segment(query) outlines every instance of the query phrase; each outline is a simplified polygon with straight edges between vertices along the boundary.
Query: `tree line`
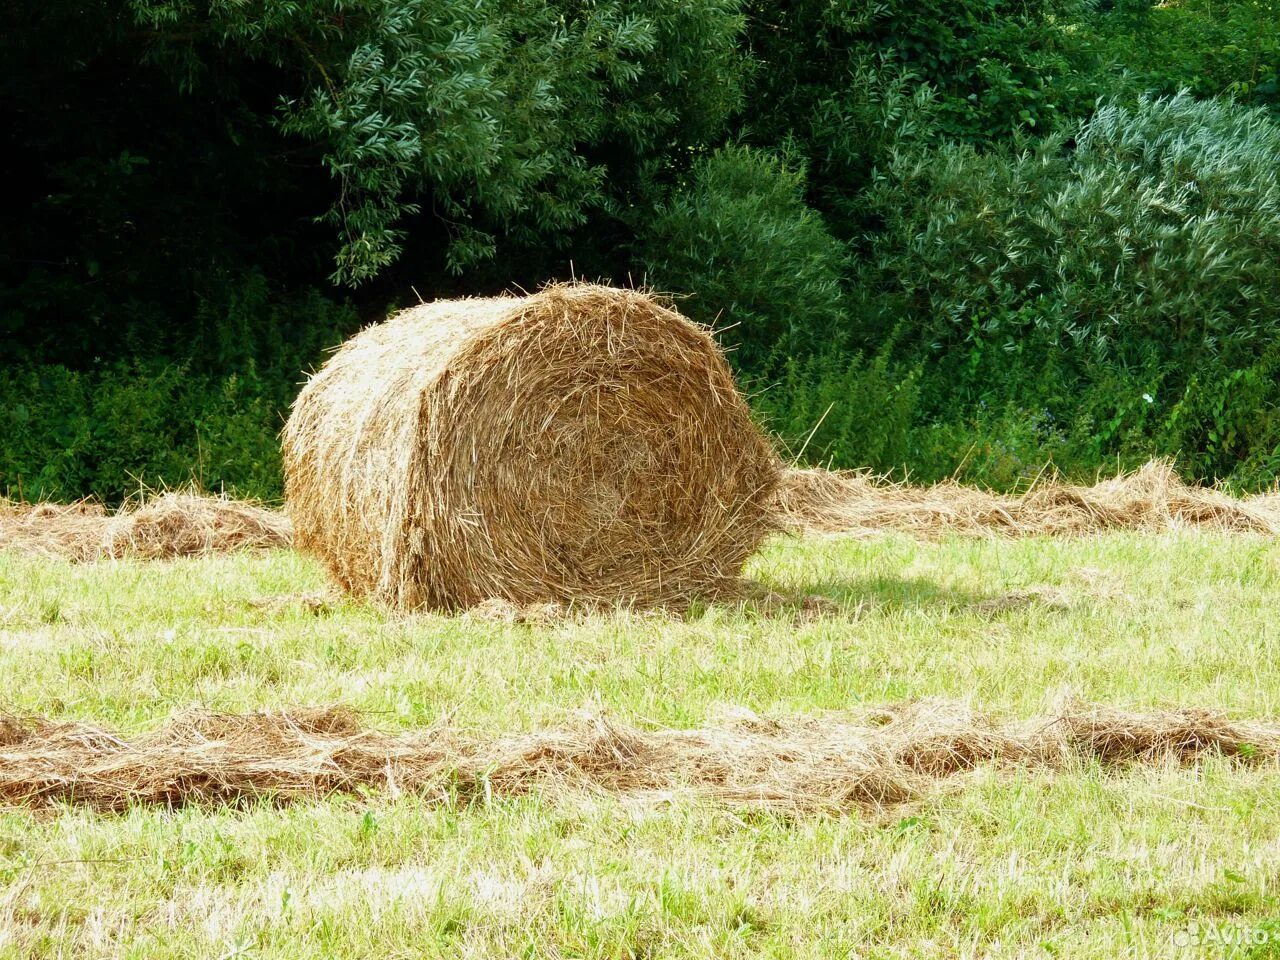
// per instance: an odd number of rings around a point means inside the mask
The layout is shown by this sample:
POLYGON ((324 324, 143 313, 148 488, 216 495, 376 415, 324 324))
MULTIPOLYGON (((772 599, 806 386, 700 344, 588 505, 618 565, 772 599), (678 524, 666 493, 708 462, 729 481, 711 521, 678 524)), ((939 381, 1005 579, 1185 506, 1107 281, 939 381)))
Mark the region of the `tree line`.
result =
POLYGON ((277 429, 304 370, 356 328, 415 298, 487 293, 578 275, 676 293, 683 312, 718 327, 763 423, 807 460, 932 478, 957 473, 999 487, 1015 486, 1051 462, 1070 475, 1172 454, 1189 475, 1256 489, 1280 474, 1280 0, 1029 0, 795 0, 325 0, 198 2, 194 0, 55 1, 25 9, 0 38, 0 104, 11 141, 0 162, 16 199, 0 249, 0 487, 28 497, 123 496, 139 485, 197 479, 247 495, 278 495, 277 429))

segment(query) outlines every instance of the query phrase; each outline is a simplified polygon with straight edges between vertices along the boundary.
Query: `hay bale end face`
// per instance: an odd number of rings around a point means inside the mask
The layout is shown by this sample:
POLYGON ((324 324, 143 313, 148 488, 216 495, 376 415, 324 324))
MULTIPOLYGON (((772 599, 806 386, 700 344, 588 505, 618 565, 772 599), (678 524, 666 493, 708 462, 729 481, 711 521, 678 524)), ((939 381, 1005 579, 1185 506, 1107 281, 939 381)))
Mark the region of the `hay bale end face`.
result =
POLYGON ((298 545, 322 558, 343 588, 399 608, 459 608, 497 597, 519 604, 553 601, 665 603, 720 589, 737 578, 742 565, 772 527, 771 500, 779 477, 775 455, 753 424, 721 353, 708 333, 642 292, 581 284, 552 286, 532 296, 440 301, 411 308, 349 340, 303 388, 284 431, 286 494, 298 545))

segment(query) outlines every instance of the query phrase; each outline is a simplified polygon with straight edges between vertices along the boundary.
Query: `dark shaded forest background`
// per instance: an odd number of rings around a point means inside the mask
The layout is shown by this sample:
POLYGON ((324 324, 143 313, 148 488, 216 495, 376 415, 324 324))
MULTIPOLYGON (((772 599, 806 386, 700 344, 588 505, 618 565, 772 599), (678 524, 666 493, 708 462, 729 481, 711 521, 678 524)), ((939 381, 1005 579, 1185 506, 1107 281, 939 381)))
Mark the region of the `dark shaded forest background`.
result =
POLYGON ((123 497, 139 487, 188 481, 246 496, 279 496, 278 430, 304 371, 360 326, 417 299, 498 292, 576 275, 681 294, 680 310, 719 329, 762 422, 807 461, 1014 487, 1051 464, 1075 477, 1172 454, 1186 475, 1255 490, 1280 475, 1280 0, 887 0, 324 0, 51 2, 25 5, 0 38, 8 220, 0 240, 0 491, 29 498, 123 497))

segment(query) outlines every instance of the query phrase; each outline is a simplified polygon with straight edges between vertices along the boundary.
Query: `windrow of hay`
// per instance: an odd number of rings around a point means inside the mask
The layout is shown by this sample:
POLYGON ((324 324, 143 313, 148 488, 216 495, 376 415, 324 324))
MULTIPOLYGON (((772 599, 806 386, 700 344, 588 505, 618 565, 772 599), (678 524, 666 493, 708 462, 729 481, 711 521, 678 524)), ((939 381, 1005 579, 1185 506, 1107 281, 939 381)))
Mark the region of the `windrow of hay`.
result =
POLYGON ((782 525, 798 532, 823 534, 838 533, 870 534, 893 529, 926 539, 946 534, 990 536, 1081 535, 1120 529, 1154 532, 1190 527, 1273 536, 1280 534, 1280 492, 1238 498, 1216 489, 1186 485, 1168 460, 1155 460, 1137 470, 1084 487, 1050 480, 1037 484, 1023 495, 1002 495, 948 481, 927 488, 890 482, 867 473, 795 468, 784 473, 776 504, 782 525))
POLYGON ((604 791, 632 795, 684 793, 744 806, 804 812, 835 811, 890 805, 923 797, 956 775, 989 763, 1058 769, 1076 763, 1192 762, 1206 754, 1226 755, 1250 763, 1280 759, 1280 723, 1239 722, 1211 710, 1181 710, 1135 713, 1071 702, 1056 714, 1023 722, 1000 723, 955 702, 928 700, 893 707, 778 721, 742 711, 709 728, 642 731, 592 713, 562 727, 484 740, 442 725, 396 736, 369 729, 345 707, 244 715, 181 713, 157 731, 129 741, 84 723, 62 723, 0 716, 0 804, 29 808, 68 801, 111 812, 137 804, 175 805, 311 799, 346 791, 411 792, 430 800, 542 792, 604 791))
POLYGON ((532 296, 440 301, 411 308, 349 340, 302 389, 283 433, 286 497, 300 547, 320 557, 343 588, 398 608, 464 608, 494 598, 521 605, 550 601, 662 603, 715 592, 736 580, 743 564, 770 530, 778 467, 771 448, 753 424, 722 355, 709 333, 644 293, 585 284, 551 286, 532 296))
MULTIPOLYGON (((784 470, 774 501, 773 526, 809 534, 847 533, 869 535, 892 529, 927 539, 947 534, 985 536, 1082 535, 1123 528, 1154 532, 1190 527, 1280 536, 1280 492, 1237 498, 1218 490, 1185 485, 1167 461, 1153 461, 1137 471, 1081 487, 1047 480, 1020 496, 1000 495, 948 481, 926 488, 888 482, 865 473, 804 469, 784 470)), ((253 503, 172 491, 128 505, 112 515, 93 502, 28 504, 0 500, 0 548, 82 562, 111 558, 163 559, 247 549, 288 548, 294 539, 289 516, 253 503)), ((480 597, 476 587, 466 597, 485 610, 540 610, 559 601, 546 596, 514 602, 498 594, 480 597)), ((761 536, 770 524, 757 517, 750 536, 761 536)), ((738 530, 737 558, 751 537, 738 530)), ((732 586, 725 570, 739 561, 722 565, 722 587, 732 586)), ((341 579, 346 560, 331 560, 341 579)), ((627 600, 641 594, 622 587, 627 600)), ((672 577, 666 585, 677 593, 677 581, 672 577)))
POLYGON ((249 549, 287 548, 292 542, 292 526, 285 514, 246 502, 185 492, 165 492, 125 506, 115 513, 108 513, 102 505, 90 502, 61 505, 48 503, 28 504, 0 500, 0 548, 81 562, 112 558, 165 559, 249 549))

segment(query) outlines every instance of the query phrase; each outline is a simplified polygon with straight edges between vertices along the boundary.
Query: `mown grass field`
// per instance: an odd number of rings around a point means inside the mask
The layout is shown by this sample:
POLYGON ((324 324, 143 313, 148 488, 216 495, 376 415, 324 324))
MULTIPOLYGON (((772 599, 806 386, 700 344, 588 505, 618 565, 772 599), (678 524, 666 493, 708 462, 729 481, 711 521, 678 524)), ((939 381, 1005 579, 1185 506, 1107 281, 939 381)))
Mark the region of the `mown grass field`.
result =
MULTIPOLYGON (((153 809, 106 815, 75 807, 0 813, 0 956, 9 957, 961 957, 1280 956, 1280 769, 1213 758, 1192 767, 983 769, 925 799, 900 807, 835 815, 764 813, 691 797, 525 796, 447 804, 377 792, 278 807, 153 809), (1183 945, 1188 930, 1252 934, 1252 946, 1183 945)), ((12 712, 89 721, 129 737, 194 704, 230 712, 343 702, 364 710, 367 723, 391 731, 450 721, 480 735, 537 729, 586 706, 638 726, 700 726, 732 706, 780 717, 934 696, 968 701, 1003 718, 1043 714, 1063 692, 1117 706, 1218 706, 1244 718, 1280 718, 1280 544, 1248 536, 1115 534, 1088 540, 778 540, 751 564, 751 576, 784 593, 825 595, 838 606, 819 615, 712 604, 683 616, 624 613, 534 625, 428 615, 397 619, 351 602, 316 611, 285 599, 324 588, 321 570, 288 551, 162 563, 122 562, 79 566, 0 553, 0 706, 12 712)))

